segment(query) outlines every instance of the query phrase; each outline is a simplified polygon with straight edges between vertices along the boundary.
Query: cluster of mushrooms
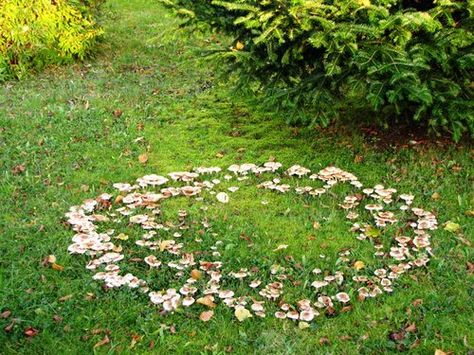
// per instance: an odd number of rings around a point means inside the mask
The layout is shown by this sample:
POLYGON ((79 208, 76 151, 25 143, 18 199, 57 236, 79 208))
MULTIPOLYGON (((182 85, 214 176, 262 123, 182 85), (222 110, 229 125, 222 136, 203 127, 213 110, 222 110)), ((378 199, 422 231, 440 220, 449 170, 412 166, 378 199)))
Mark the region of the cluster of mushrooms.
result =
MULTIPOLYGON (((93 199, 85 200, 81 206, 72 206, 65 216, 75 233, 68 251, 72 254, 84 255, 89 259, 86 268, 94 272, 93 279, 102 281, 106 288, 129 287, 148 295, 150 302, 160 308, 163 313, 173 312, 181 308, 198 307, 212 309, 220 303, 233 309, 236 317, 241 321, 253 316, 264 317, 270 312, 277 318, 298 321, 301 328, 307 327, 316 317, 350 307, 352 302, 392 292, 394 284, 399 277, 415 268, 425 266, 432 254, 429 231, 437 229, 437 219, 433 213, 413 206, 414 196, 409 194, 397 194, 397 190, 380 185, 365 187, 353 174, 331 166, 314 173, 297 164, 283 172, 281 163, 268 161, 262 165, 248 164, 233 164, 224 171, 218 167, 199 167, 189 172, 171 172, 167 177, 153 174, 138 178, 135 184, 114 183, 115 193, 104 193, 93 199), (285 287, 299 287, 286 282, 285 268, 274 265, 267 270, 239 268, 233 270, 231 265, 225 265, 233 271, 223 272, 224 263, 220 259, 225 250, 223 241, 217 239, 210 222, 204 218, 199 227, 210 234, 188 235, 187 211, 179 210, 178 223, 171 225, 161 219, 164 201, 176 197, 191 199, 204 203, 226 204, 232 201, 230 197, 239 190, 239 185, 220 190, 222 179, 239 183, 248 179, 252 184, 257 179, 256 187, 282 193, 306 194, 316 199, 338 184, 350 184, 356 192, 343 197, 338 206, 345 211, 350 233, 357 239, 373 245, 374 255, 383 267, 376 268, 350 259, 350 251, 342 250, 338 256, 355 274, 347 276, 343 271, 332 272, 315 268, 311 271, 312 283, 298 286, 312 289, 312 297, 290 301, 285 296, 285 287), (129 239, 133 246, 147 250, 149 255, 139 260, 145 275, 154 270, 169 275, 170 279, 183 281, 180 287, 173 288, 147 281, 129 272, 122 271, 128 262, 137 258, 124 252, 130 250, 122 245, 129 239), (377 237, 388 226, 399 223, 401 214, 407 214, 408 226, 403 235, 393 235, 385 245, 377 237), (187 243, 191 240, 199 244, 204 238, 213 238, 210 250, 205 253, 188 250, 187 243), (139 235, 132 237, 115 231, 110 225, 123 223, 125 219, 128 228, 138 227, 139 235), (237 294, 238 290, 232 288, 236 281, 249 287, 246 294, 237 294), (372 220, 362 221, 360 217, 366 210, 372 220), (306 187, 299 184, 305 176, 311 180, 306 187), (319 180, 319 185, 310 183, 319 180)), ((200 318, 207 322, 214 312, 209 311, 200 318)), ((287 245, 281 245, 275 250, 284 249, 287 245)))

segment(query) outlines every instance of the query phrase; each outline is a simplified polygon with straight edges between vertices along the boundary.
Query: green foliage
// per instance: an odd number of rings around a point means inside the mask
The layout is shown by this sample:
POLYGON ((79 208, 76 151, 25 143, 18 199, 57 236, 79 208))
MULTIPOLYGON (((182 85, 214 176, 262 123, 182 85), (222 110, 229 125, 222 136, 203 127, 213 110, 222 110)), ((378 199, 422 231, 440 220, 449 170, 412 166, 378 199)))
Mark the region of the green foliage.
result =
POLYGON ((11 78, 18 78, 23 76, 31 70, 37 70, 49 64, 59 64, 69 62, 77 58, 82 59, 89 53, 96 39, 102 32, 88 13, 88 5, 95 7, 102 1, 78 1, 71 3, 64 0, 40 0, 32 2, 28 0, 0 0, 0 81, 11 78))
POLYGON ((228 64, 227 68, 238 75, 242 83, 252 82, 255 78, 281 102, 298 106, 308 105, 318 111, 313 123, 326 125, 343 110, 358 108, 372 111, 383 124, 401 118, 436 130, 440 128, 451 132, 455 140, 465 132, 474 133, 473 75, 474 63, 473 45, 474 41, 474 0, 442 0, 419 2, 408 0, 233 0, 228 1, 194 0, 158 0, 175 10, 192 24, 204 23, 231 36, 234 45, 229 49, 223 48, 214 55, 228 64))

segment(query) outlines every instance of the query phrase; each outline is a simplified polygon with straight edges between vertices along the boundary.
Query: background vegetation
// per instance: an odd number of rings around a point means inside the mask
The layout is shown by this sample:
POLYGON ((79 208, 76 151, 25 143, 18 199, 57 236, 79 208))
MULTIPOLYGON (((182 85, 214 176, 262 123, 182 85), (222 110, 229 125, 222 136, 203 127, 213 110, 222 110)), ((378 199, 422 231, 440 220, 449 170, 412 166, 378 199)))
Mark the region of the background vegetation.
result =
POLYGON ((357 109, 363 110, 365 118, 372 115, 381 123, 396 127, 399 123, 410 122, 428 129, 449 131, 457 141, 465 131, 474 136, 474 53, 474 0, 442 0, 428 1, 394 0, 333 0, 329 1, 279 0, 274 1, 242 0, 221 1, 217 0, 159 0, 188 20, 186 24, 197 25, 203 24, 229 36, 231 40, 213 48, 214 57, 223 61, 229 73, 235 74, 241 85, 252 86, 257 81, 259 85, 255 91, 264 86, 273 102, 298 109, 310 107, 314 115, 303 116, 304 123, 317 123, 325 126, 342 113, 353 117, 357 109))
POLYGON ((50 64, 57 64, 68 63, 75 59, 84 59, 90 52, 97 39, 102 33, 92 17, 101 1, 94 0, 90 1, 75 0, 71 1, 63 0, 38 0, 34 1, 26 0, 0 0, 0 82, 7 79, 23 77, 32 70, 36 71, 50 64))

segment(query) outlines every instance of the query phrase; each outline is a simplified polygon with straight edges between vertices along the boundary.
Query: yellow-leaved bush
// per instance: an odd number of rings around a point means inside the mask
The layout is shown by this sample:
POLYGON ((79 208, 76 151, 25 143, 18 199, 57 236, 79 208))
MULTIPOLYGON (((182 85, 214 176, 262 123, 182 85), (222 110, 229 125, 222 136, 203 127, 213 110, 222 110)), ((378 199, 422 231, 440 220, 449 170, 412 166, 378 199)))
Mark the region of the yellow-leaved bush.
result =
POLYGON ((64 0, 0 0, 0 81, 11 78, 20 78, 31 70, 37 70, 49 64, 60 64, 70 62, 75 59, 83 59, 91 50, 96 40, 103 32, 96 23, 93 18, 64 0))

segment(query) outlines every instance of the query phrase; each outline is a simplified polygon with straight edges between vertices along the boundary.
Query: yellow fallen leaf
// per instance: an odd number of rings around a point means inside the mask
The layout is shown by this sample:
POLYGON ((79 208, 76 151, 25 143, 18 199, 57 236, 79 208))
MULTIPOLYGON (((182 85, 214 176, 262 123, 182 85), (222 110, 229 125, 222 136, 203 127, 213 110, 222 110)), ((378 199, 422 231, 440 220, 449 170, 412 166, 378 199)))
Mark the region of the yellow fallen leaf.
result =
POLYGON ((439 349, 436 349, 435 351, 435 355, 447 355, 447 353, 439 349))
POLYGON ((460 225, 451 221, 449 221, 445 223, 445 225, 444 230, 455 233, 459 231, 460 229, 460 225))
POLYGON ((237 319, 241 322, 242 322, 248 318, 252 317, 252 315, 248 309, 241 307, 235 309, 235 313, 234 313, 237 319))
POLYGON ((48 255, 47 260, 48 263, 52 264, 56 263, 56 259, 55 255, 48 255))
POLYGON ((191 278, 195 280, 198 280, 202 278, 202 274, 201 271, 197 270, 198 269, 193 269, 191 272, 191 278))
POLYGON ((235 48, 238 50, 243 50, 244 48, 244 44, 239 41, 237 41, 235 45, 235 48))
POLYGON ((210 311, 205 311, 201 313, 199 319, 205 322, 206 322, 210 320, 213 317, 214 313, 212 310, 208 310, 210 311))
POLYGON ((141 164, 146 164, 148 160, 148 156, 147 153, 142 153, 144 154, 139 155, 138 159, 141 164))
POLYGON ((356 269, 358 271, 365 268, 365 264, 364 262, 359 260, 360 261, 356 261, 353 266, 355 270, 356 269))
POLYGON ((164 251, 166 249, 171 245, 173 241, 171 240, 165 240, 161 242, 160 243, 160 247, 159 245, 160 251, 164 251))
POLYGON ((276 249, 272 250, 274 251, 277 251, 282 250, 288 248, 288 245, 282 244, 280 245, 278 245, 276 249))
POLYGON ((124 241, 129 239, 129 238, 126 234, 122 233, 120 233, 117 237, 116 235, 116 239, 123 240, 124 240, 124 241))
POLYGON ((298 327, 301 331, 302 330, 306 329, 310 327, 309 323, 302 321, 300 323, 299 321, 298 327))

